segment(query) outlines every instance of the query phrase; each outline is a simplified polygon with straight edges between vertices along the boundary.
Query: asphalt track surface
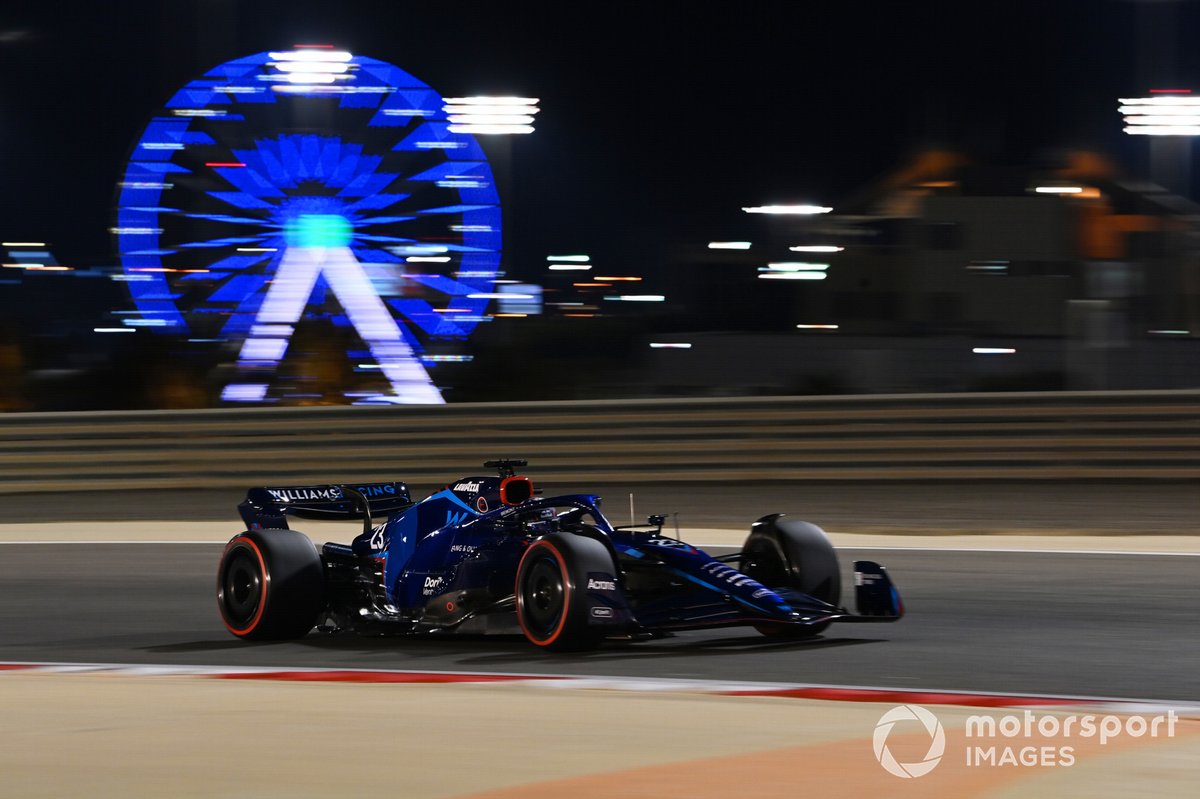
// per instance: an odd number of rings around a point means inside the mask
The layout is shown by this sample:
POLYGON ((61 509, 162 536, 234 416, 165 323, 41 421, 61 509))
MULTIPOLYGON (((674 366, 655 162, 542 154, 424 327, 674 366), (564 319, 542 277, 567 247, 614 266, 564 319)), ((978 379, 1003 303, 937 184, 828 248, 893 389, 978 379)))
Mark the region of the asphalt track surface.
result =
MULTIPOLYGON (((554 656, 536 651, 518 636, 387 638, 311 634, 299 642, 251 644, 230 637, 219 622, 213 592, 219 544, 10 544, 0 547, 0 661, 16 661, 436 670, 742 680, 1187 701, 1200 700, 1200 558, 1183 556, 883 549, 842 551, 844 585, 849 586, 849 562, 856 557, 878 560, 888 566, 904 597, 908 616, 897 624, 835 626, 811 642, 777 643, 740 628, 678 634, 668 639, 635 643, 612 642, 593 653, 554 656)), ((1021 486, 897 487, 821 486, 809 496, 834 522, 814 516, 835 531, 852 518, 873 530, 889 520, 910 530, 913 512, 923 506, 928 529, 959 533, 976 529, 1087 529, 1093 532, 1194 531, 1198 498, 1194 485, 1049 487, 1021 486), (882 496, 893 501, 900 511, 868 506, 882 496), (1150 527, 1138 527, 1133 518, 1154 518, 1150 527)), ((14 497, 3 499, 8 520, 209 518, 236 534, 236 492, 182 492, 141 496, 109 494, 14 497)), ((741 493, 686 486, 650 488, 641 494, 690 505, 692 523, 727 524, 731 513, 745 519, 780 507, 778 488, 743 487, 741 493)), ((794 487, 790 499, 813 487, 794 487)))

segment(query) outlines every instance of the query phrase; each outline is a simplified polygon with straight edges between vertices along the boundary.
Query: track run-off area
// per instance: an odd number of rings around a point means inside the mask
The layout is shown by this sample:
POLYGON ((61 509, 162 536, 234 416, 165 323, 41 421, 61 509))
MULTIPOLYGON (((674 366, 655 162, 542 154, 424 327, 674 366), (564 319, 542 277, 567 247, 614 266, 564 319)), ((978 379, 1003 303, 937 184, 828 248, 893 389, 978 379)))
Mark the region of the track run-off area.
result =
MULTIPOLYGON (((791 796, 816 790, 835 797, 885 789, 890 795, 1190 795, 1200 773, 1200 536, 1193 533, 1200 495, 1184 487, 1090 486, 1043 494, 1037 487, 960 486, 798 488, 790 497, 831 534, 843 563, 847 602, 852 559, 870 558, 886 565, 904 597, 907 617, 892 625, 835 625, 814 641, 780 644, 738 627, 635 643, 609 642, 593 653, 548 656, 516 636, 388 638, 312 634, 297 642, 250 644, 227 635, 216 612, 213 587, 221 544, 238 531, 234 495, 13 497, 8 524, 0 525, 0 661, 12 667, 0 671, 0 795, 330 796, 390 790, 404 796, 791 796), (984 741, 1004 747, 1054 749, 1054 763, 971 763, 970 717, 1028 713, 1043 715, 1177 716, 1170 735, 984 741), (908 704, 929 708, 945 731, 942 759, 924 777, 901 779, 880 765, 877 728, 885 711, 908 704)), ((710 487, 688 486, 638 490, 638 513, 680 511, 682 537, 717 553, 736 549, 754 517, 794 507, 754 488, 716 498, 710 487)), ((886 751, 909 766, 932 756, 931 736, 918 722, 904 722, 887 735, 886 751)), ((355 525, 297 524, 317 541, 343 540, 355 525)), ((627 491, 615 486, 606 492, 610 516, 628 510, 627 491)))

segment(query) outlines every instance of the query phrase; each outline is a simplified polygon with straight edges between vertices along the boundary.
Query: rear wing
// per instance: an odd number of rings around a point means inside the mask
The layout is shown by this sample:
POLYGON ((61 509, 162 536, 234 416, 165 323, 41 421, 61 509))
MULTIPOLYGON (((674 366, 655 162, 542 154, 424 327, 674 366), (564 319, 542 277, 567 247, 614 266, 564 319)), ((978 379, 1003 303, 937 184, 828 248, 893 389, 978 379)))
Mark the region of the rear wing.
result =
POLYGON ((334 484, 276 487, 258 487, 249 489, 245 500, 239 504, 238 511, 248 529, 288 529, 286 518, 288 514, 304 518, 329 520, 346 519, 363 519, 368 527, 370 517, 388 515, 406 509, 413 504, 407 487, 402 481, 358 484, 334 484))

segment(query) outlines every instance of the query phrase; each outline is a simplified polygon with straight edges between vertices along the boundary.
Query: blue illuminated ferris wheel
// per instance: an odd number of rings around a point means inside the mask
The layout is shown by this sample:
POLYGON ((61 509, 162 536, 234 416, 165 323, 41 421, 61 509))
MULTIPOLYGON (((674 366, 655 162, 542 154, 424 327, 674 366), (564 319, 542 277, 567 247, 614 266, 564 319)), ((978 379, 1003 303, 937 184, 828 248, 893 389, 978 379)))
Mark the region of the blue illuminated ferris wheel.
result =
POLYGON ((330 49, 300 48, 235 59, 186 84, 149 124, 134 149, 120 185, 115 233, 126 281, 146 323, 163 332, 231 341, 238 346, 236 374, 221 395, 228 401, 258 402, 285 399, 294 389, 295 331, 321 323, 353 333, 347 357, 370 361, 383 395, 395 402, 437 403, 443 400, 426 369, 421 356, 432 342, 466 338, 485 316, 501 258, 501 214, 490 165, 474 136, 451 130, 440 94, 393 64, 330 49))

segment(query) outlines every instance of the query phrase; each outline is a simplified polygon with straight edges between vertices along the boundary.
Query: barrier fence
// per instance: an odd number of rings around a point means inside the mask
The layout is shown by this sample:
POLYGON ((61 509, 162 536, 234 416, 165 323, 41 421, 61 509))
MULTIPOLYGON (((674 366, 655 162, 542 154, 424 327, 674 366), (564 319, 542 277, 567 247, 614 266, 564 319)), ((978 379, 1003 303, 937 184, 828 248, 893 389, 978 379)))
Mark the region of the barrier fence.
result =
POLYGON ((374 407, 329 407, 136 412, 8 414, 0 416, 0 493, 135 488, 243 488, 252 484, 398 479, 425 486, 476 470, 485 458, 518 457, 530 460, 530 472, 561 483, 793 480, 1195 479, 1200 476, 1200 391, 1031 393, 635 400, 374 407))

